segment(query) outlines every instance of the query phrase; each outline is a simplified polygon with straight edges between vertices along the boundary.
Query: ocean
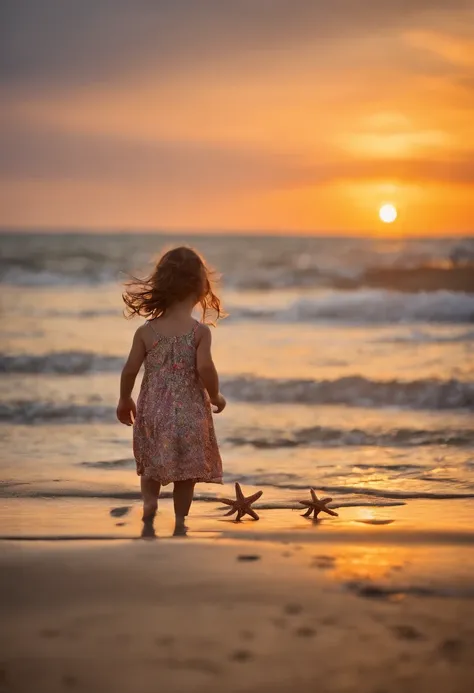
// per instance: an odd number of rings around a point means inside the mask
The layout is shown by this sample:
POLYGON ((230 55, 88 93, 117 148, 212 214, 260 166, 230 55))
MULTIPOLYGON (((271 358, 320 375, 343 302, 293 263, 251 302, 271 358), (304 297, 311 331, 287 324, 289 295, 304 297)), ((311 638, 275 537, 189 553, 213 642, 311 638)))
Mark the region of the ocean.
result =
MULTIPOLYGON (((350 509, 354 521, 391 521, 395 507, 401 523, 441 526, 445 518, 467 532, 471 528, 474 504, 474 238, 428 239, 330 238, 289 236, 116 234, 5 234, 1 235, 2 330, 0 365, 1 518, 4 534, 22 535, 34 530, 39 536, 54 522, 58 533, 73 502, 76 513, 86 513, 94 504, 139 499, 138 486, 131 446, 131 430, 115 420, 120 371, 139 321, 124 319, 120 287, 131 273, 146 273, 160 250, 183 242, 196 247, 219 272, 223 303, 228 315, 213 332, 214 354, 229 407, 214 420, 224 460, 225 486, 200 485, 195 493, 198 512, 215 512, 217 497, 229 495, 236 480, 249 490, 263 488, 262 509, 288 509, 312 487, 331 497, 338 507, 350 509)), ((118 535, 127 528, 113 526, 118 535)))

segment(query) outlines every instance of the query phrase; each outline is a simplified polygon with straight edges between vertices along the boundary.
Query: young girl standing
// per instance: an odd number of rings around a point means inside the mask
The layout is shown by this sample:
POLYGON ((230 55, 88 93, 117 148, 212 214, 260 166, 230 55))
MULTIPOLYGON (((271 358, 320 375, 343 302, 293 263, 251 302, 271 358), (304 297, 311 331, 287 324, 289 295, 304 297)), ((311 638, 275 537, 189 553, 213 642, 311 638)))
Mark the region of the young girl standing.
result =
POLYGON ((208 271, 203 261, 195 251, 186 247, 179 247, 164 254, 150 278, 132 282, 123 296, 129 316, 140 315, 149 319, 136 331, 130 353, 122 372, 117 416, 120 422, 133 427, 133 446, 143 499, 143 521, 154 519, 161 486, 174 482, 173 496, 177 530, 183 527, 192 502, 195 482, 222 483, 222 464, 214 430, 211 407, 219 414, 227 404, 219 389, 219 379, 211 354, 211 330, 205 323, 208 310, 213 310, 219 319, 222 315, 220 301, 212 290, 208 271), (131 397, 137 375, 143 362, 146 367, 136 407, 131 397), (202 308, 202 323, 193 319, 192 313, 198 303, 202 308))

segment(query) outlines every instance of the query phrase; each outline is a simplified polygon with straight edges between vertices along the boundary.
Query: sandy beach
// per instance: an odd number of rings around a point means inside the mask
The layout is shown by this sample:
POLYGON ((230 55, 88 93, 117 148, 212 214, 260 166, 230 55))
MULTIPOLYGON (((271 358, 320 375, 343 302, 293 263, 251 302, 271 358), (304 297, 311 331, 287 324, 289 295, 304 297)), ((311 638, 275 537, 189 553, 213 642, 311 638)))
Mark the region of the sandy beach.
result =
POLYGON ((474 684, 474 1, 239 0, 113 0, 1 0, 0 120, 0 693, 473 693, 474 684))
POLYGON ((370 239, 253 238, 251 254, 244 238, 192 238, 225 277, 225 305, 231 315, 213 334, 216 360, 229 407, 214 420, 224 463, 224 485, 198 484, 186 536, 175 536, 170 486, 165 488, 154 527, 143 530, 139 487, 131 445, 131 429, 116 423, 118 376, 137 324, 121 319, 121 273, 141 266, 166 240, 144 235, 3 237, 7 254, 2 291, 6 329, 0 359, 0 596, 3 618, 0 645, 0 693, 73 691, 130 693, 233 692, 285 693, 300 686, 326 693, 464 693, 473 690, 474 536, 472 529, 474 482, 473 294, 456 291, 457 271, 444 269, 459 242, 446 240, 406 241, 401 246, 370 239), (218 498, 232 496, 237 481, 248 495, 264 490, 255 507, 261 519, 238 524, 225 517, 218 498), (309 487, 331 498, 339 515, 316 524, 304 518, 296 500, 309 497, 309 487), (427 261, 441 270, 426 270, 427 261))
POLYGON ((1 602, 3 617, 0 691, 118 691, 140 693, 155 691, 288 691, 301 684, 323 691, 387 693, 392 691, 462 693, 473 689, 474 671, 471 655, 474 642, 474 545, 469 535, 460 533, 419 534, 376 522, 369 525, 348 520, 332 525, 330 520, 315 525, 292 513, 274 510, 265 514, 272 522, 222 522, 198 512, 191 520, 189 536, 172 538, 171 502, 164 500, 153 531, 140 540, 139 505, 96 508, 80 539, 75 526, 68 528, 70 540, 44 541, 46 526, 28 541, 3 541, 1 555, 1 602), (111 526, 119 532, 126 528, 135 538, 112 537, 111 526), (110 540, 93 538, 109 534, 110 540))

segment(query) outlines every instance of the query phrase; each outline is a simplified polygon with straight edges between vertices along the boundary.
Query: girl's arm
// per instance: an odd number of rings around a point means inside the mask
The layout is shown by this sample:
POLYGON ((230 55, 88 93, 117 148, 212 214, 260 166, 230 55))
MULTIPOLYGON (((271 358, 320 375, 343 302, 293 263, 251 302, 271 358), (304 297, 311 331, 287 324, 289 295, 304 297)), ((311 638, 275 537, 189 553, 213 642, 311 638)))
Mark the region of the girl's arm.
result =
POLYGON ((209 395, 211 402, 215 408, 214 412, 219 413, 225 408, 226 404, 225 399, 219 390, 219 380, 216 368, 213 361, 211 351, 212 337, 210 328, 206 325, 201 325, 199 329, 200 335, 197 347, 196 358, 197 372, 203 384, 209 395))
POLYGON ((120 383, 120 397, 117 409, 117 417, 120 422, 126 425, 131 426, 136 415, 136 405, 131 396, 137 375, 144 360, 146 353, 145 345, 141 336, 141 327, 135 333, 131 349, 127 360, 122 371, 120 383))

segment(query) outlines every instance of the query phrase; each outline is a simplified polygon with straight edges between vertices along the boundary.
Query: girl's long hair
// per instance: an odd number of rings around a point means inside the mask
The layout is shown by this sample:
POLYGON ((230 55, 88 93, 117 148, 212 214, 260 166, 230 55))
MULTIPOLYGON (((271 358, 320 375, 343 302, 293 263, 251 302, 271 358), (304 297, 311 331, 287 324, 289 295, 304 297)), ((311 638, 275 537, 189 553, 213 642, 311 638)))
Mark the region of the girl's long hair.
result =
POLYGON ((148 278, 142 279, 133 277, 126 285, 126 290, 122 296, 126 307, 124 312, 128 318, 137 315, 153 319, 164 315, 167 309, 176 303, 191 297, 202 307, 202 322, 209 322, 213 325, 219 319, 225 316, 221 307, 220 298, 213 292, 212 283, 212 272, 198 253, 191 248, 182 246, 175 248, 165 253, 158 262, 154 271, 148 278), (213 314, 212 319, 207 320, 209 314, 213 314))

